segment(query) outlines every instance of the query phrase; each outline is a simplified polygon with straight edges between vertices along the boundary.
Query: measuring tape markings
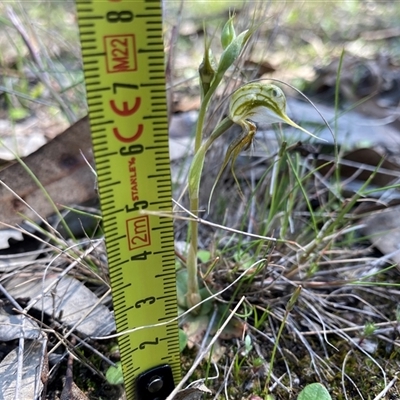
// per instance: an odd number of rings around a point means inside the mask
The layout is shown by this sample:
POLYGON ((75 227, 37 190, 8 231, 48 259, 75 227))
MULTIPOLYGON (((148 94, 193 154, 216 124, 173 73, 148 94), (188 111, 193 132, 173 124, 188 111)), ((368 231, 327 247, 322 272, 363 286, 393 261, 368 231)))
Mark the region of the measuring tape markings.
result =
MULTIPOLYGON (((97 173, 116 323, 119 332, 141 326, 170 320, 177 315, 175 263, 173 226, 171 218, 140 214, 141 210, 171 210, 171 184, 168 139, 168 127, 164 67, 164 47, 162 39, 162 13, 160 1, 88 1, 77 1, 77 6, 90 120, 97 173)), ((161 364, 167 364, 171 367, 175 382, 180 380, 180 360, 177 322, 165 326, 142 330, 120 338, 119 343, 126 390, 128 399, 135 398, 135 380, 139 374, 161 364)))

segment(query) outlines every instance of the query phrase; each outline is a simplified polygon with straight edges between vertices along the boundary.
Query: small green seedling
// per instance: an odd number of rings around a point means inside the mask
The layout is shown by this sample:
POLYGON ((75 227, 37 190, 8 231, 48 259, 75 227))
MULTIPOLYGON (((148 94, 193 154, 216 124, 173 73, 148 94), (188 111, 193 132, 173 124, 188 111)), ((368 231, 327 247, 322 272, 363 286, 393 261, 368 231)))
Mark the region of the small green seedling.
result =
POLYGON ((298 397, 298 400, 332 400, 331 396, 327 390, 322 384, 318 383, 312 383, 314 384, 307 385, 300 393, 298 397))
POLYGON ((122 383, 124 382, 122 370, 122 366, 121 362, 117 362, 115 367, 113 366, 109 367, 106 373, 106 378, 108 382, 112 385, 124 384, 122 383))

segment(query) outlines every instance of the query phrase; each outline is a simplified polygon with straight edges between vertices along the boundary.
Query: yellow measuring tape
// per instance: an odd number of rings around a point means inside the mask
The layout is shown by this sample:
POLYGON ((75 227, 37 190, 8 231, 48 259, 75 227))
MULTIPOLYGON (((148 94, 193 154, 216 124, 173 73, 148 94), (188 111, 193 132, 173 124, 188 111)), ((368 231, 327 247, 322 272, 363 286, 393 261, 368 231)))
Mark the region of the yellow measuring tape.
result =
MULTIPOLYGON (((164 66, 164 49, 162 37, 162 10, 160 0, 102 0, 76 0, 77 7, 92 136, 109 266, 115 316, 118 333, 132 328, 169 321, 177 316, 174 240, 172 219, 165 217, 141 214, 142 210, 171 211, 171 184, 168 139, 168 126, 164 66)), ((177 322, 164 326, 140 330, 132 334, 122 336, 119 341, 124 380, 128 399, 163 399, 170 393, 180 378, 180 366, 178 332, 177 322)))

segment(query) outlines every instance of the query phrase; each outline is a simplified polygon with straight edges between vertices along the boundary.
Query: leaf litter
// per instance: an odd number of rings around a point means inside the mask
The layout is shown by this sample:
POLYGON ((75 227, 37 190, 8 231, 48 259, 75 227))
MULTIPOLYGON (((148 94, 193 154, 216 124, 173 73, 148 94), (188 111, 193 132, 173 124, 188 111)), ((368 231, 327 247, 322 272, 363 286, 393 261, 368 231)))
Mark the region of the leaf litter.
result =
POLYGON ((28 298, 32 299, 26 306, 55 317, 57 320, 87 337, 108 335, 115 330, 115 322, 112 314, 106 306, 102 304, 99 298, 88 288, 81 282, 70 276, 65 276, 60 279, 57 275, 49 274, 47 276, 34 278, 27 281, 24 277, 14 277, 4 283, 4 286, 10 295, 15 299, 28 298))

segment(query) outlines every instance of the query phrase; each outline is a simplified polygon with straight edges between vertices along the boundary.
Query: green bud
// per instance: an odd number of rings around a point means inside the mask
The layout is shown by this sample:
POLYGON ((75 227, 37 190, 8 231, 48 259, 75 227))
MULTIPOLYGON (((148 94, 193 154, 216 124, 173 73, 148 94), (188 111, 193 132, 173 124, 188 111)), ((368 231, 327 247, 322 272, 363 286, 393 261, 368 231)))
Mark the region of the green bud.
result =
POLYGON ((232 16, 226 23, 222 31, 221 36, 221 41, 223 49, 226 49, 236 37, 235 29, 233 23, 234 16, 232 16))
POLYGON ((206 47, 204 55, 203 60, 199 67, 199 74, 202 93, 201 92, 203 98, 208 91, 216 73, 216 64, 212 52, 210 48, 206 47))
POLYGON ((239 56, 244 46, 251 35, 253 31, 246 30, 233 39, 229 45, 226 48, 222 54, 219 62, 217 71, 217 75, 216 79, 222 79, 223 75, 239 56))

